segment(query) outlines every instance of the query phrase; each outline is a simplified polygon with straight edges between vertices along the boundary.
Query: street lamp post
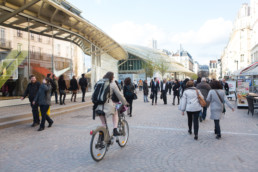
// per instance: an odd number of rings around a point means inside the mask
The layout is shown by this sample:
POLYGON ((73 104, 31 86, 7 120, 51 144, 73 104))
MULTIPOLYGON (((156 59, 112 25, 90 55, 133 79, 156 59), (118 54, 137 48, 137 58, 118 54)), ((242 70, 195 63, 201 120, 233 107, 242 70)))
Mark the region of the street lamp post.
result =
POLYGON ((237 63, 237 71, 238 69, 238 60, 233 61, 236 63, 237 63))

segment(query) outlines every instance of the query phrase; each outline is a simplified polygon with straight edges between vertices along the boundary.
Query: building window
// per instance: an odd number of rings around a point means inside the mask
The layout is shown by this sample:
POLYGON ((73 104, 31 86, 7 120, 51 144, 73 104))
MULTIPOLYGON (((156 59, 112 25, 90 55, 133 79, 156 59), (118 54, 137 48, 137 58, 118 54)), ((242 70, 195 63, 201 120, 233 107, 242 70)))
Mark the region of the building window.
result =
POLYGON ((1 41, 0 39, 1 43, 5 43, 5 29, 3 28, 1 28, 1 32, 0 37, 1 41))
POLYGON ((42 39, 40 35, 38 35, 38 41, 41 42, 42 42, 42 39))
POLYGON ((34 34, 32 33, 30 33, 31 37, 31 40, 34 40, 34 34))
POLYGON ((21 30, 17 30, 17 37, 22 37, 22 33, 21 30))
POLYGON ((241 54, 241 56, 240 61, 243 62, 244 62, 244 54, 241 54))
POLYGON ((20 52, 22 51, 22 45, 23 44, 19 43, 17 45, 17 51, 20 52))

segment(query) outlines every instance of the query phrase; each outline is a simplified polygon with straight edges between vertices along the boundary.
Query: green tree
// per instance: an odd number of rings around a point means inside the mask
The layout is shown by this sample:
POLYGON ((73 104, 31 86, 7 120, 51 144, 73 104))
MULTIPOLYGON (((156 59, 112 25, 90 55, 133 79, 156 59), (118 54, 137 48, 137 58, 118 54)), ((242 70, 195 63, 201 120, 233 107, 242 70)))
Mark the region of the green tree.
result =
POLYGON ((155 69, 155 65, 151 60, 147 60, 143 62, 142 63, 142 64, 144 71, 146 75, 146 80, 147 78, 148 77, 152 78, 153 76, 153 74, 155 69))
POLYGON ((157 70, 159 71, 162 77, 162 80, 164 75, 166 75, 164 74, 168 72, 169 67, 169 63, 164 60, 160 61, 155 63, 157 64, 155 65, 157 70))

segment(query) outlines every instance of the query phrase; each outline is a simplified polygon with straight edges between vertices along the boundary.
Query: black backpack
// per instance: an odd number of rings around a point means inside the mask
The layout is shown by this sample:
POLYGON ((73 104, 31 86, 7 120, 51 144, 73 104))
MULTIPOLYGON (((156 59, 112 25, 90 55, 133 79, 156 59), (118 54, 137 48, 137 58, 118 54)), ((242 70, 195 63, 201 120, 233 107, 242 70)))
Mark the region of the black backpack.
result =
POLYGON ((92 101, 94 105, 98 105, 105 104, 106 102, 110 97, 110 83, 108 79, 102 79, 100 80, 95 84, 94 91, 92 95, 92 101))

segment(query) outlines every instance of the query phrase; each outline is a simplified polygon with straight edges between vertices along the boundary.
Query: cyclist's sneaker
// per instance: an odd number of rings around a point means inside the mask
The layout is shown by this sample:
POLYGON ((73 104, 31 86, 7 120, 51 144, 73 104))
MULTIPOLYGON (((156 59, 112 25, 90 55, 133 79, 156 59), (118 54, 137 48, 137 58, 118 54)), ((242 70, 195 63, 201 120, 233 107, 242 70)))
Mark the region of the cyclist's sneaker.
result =
POLYGON ((114 128, 113 131, 113 136, 120 136, 121 135, 117 130, 117 128, 114 128))

